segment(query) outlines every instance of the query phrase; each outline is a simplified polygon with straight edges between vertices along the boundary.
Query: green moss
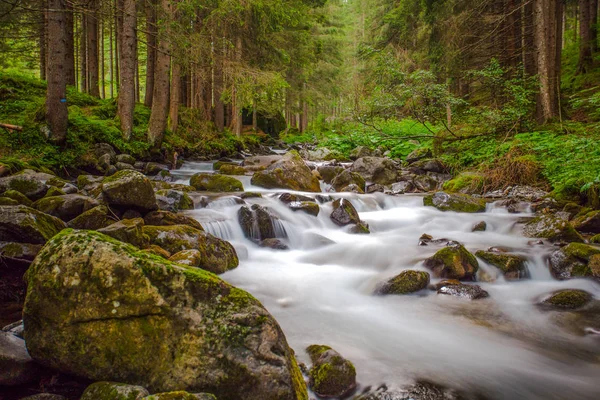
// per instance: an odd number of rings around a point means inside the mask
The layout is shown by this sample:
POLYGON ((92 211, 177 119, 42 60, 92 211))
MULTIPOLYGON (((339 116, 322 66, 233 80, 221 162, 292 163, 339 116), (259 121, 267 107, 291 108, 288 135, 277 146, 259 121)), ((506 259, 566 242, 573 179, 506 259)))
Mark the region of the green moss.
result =
POLYGON ((596 247, 580 243, 571 243, 561 249, 568 257, 575 257, 585 261, 588 261, 592 255, 600 254, 600 249, 596 247))
POLYGON ((479 265, 474 255, 469 252, 461 244, 453 244, 455 245, 445 247, 436 252, 435 254, 424 262, 425 266, 433 271, 436 277, 451 279, 466 280, 474 280, 479 265))
POLYGON ((223 164, 219 169, 219 173, 226 175, 245 175, 246 171, 245 168, 237 165, 227 164, 223 164))
POLYGON ((49 189, 45 196, 46 197, 51 197, 65 195, 65 192, 61 190, 56 187, 53 186, 49 188, 49 189))
POLYGON ((377 292, 380 294, 391 294, 400 295, 413 293, 424 289, 428 286, 430 279, 429 273, 422 271, 408 270, 400 273, 400 274, 386 282, 377 292))
POLYGON ((190 181, 190 185, 201 191, 222 192, 238 192, 243 191, 243 184, 238 180, 229 176, 214 174, 208 174, 201 173, 193 175, 190 181))
POLYGON ((483 191, 485 179, 484 175, 479 173, 473 172, 462 172, 451 180, 444 183, 443 189, 449 192, 455 192, 474 193, 481 194, 483 191))
POLYGON ((592 300, 593 296, 589 293, 582 290, 570 289, 566 289, 554 293, 548 298, 543 301, 542 304, 553 308, 564 309, 577 309, 583 307, 592 300))
MULTIPOLYGON (((187 392, 183 391, 176 391, 172 392, 160 393, 145 397, 141 400, 198 400, 198 396, 195 394, 191 394, 187 392)), ((199 397, 203 400, 208 400, 212 399, 217 400, 215 396, 211 394, 201 394, 202 397, 199 397)))
POLYGON ((505 274, 516 274, 517 278, 526 271, 525 259, 521 257, 509 254, 498 253, 482 251, 480 250, 475 253, 476 256, 482 259, 488 263, 498 268, 505 274))
POLYGON ((440 192, 432 195, 428 195, 423 198, 423 204, 426 206, 431 206, 443 211, 449 211, 471 213, 484 212, 486 209, 486 201, 480 198, 476 198, 465 194, 457 193, 447 194, 443 192, 440 192), (442 201, 440 196, 446 196, 442 201))
POLYGON ((4 197, 10 198, 16 201, 20 204, 30 207, 33 203, 33 202, 20 192, 15 190, 8 190, 1 195, 4 197))
POLYGON ((597 234, 589 239, 589 242, 595 244, 600 244, 600 234, 597 234))
POLYGON ((17 201, 11 198, 5 197, 0 197, 0 206, 13 206, 21 204, 17 201))

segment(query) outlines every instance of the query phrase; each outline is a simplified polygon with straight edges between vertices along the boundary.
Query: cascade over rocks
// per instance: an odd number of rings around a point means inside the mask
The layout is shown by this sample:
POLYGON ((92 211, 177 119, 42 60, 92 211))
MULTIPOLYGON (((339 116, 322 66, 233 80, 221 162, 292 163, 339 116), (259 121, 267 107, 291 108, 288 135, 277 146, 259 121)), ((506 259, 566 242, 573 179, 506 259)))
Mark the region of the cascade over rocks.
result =
POLYGON ((256 172, 250 181, 254 185, 266 188, 277 188, 311 192, 321 192, 319 181, 313 174, 296 151, 290 151, 279 160, 269 166, 263 171, 256 172))
POLYGON ((128 170, 124 170, 102 180, 102 193, 107 204, 111 206, 122 208, 130 208, 137 209, 143 212, 153 211, 158 208, 155 195, 152 184, 148 178, 139 172, 128 170))
POLYGON ((526 265, 526 259, 520 256, 502 252, 494 251, 484 251, 480 250, 475 253, 476 256, 482 259, 486 262, 496 267, 501 270, 507 280, 515 280, 527 278, 529 275, 526 265))
POLYGON ((66 227, 65 223, 57 218, 43 213, 35 209, 24 206, 0 206, 0 241, 11 241, 23 243, 43 244, 52 237, 66 227))
POLYGON ((424 266, 432 271, 434 276, 438 278, 452 279, 470 281, 475 280, 476 273, 479 267, 477 260, 462 244, 452 241, 447 244, 447 246, 439 250, 431 257, 424 261, 424 266))
POLYGON ((66 230, 52 239, 39 254, 27 274, 28 290, 23 316, 27 346, 33 359, 46 366, 68 373, 94 380, 109 380, 143 386, 153 393, 180 390, 214 393, 219 400, 307 400, 307 395, 303 380, 293 355, 278 324, 257 300, 247 293, 228 284, 209 272, 183 266, 140 252, 135 248, 96 232, 66 230))
MULTIPOLYGON (((268 208, 255 204, 250 207, 244 206, 238 210, 238 220, 245 236, 251 240, 259 242, 266 239, 273 239, 278 237, 278 233, 275 228, 275 223, 279 222, 277 217, 272 214, 268 208)), ((279 236, 286 237, 284 230, 283 232, 279 232, 279 236)))

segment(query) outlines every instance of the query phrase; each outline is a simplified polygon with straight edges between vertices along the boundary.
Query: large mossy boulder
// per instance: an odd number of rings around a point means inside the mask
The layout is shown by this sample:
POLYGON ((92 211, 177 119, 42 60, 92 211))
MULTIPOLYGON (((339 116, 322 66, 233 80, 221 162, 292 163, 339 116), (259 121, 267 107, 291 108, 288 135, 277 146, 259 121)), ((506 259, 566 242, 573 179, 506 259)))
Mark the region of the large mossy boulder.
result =
POLYGON ((354 365, 329 346, 319 345, 311 345, 306 349, 312 362, 312 366, 308 373, 309 377, 309 386, 314 393, 320 397, 325 397, 342 398, 352 393, 356 387, 356 373, 354 365))
POLYGON ((352 225, 351 233, 370 233, 368 225, 361 220, 357 211, 349 200, 341 198, 334 201, 333 204, 333 210, 329 218, 338 226, 345 226, 352 225))
POLYGON ((93 380, 108 380, 143 386, 153 393, 179 390, 214 393, 219 400, 307 400, 306 388, 293 355, 278 324, 257 300, 249 294, 228 284, 209 272, 172 263, 164 259, 146 254, 133 247, 96 232, 65 230, 46 245, 27 273, 28 289, 23 315, 26 342, 31 357, 42 364, 60 371, 93 380))
POLYGON ((43 244, 67 226, 60 219, 25 206, 0 206, 0 241, 8 241, 24 243, 43 244))
POLYGON ((523 226, 523 232, 524 236, 532 238, 544 238, 551 242, 577 242, 582 243, 584 240, 581 235, 577 232, 569 221, 550 214, 544 214, 536 217, 523 226))
POLYGON ((431 206, 443 211, 450 211, 471 213, 484 212, 486 209, 486 201, 480 198, 476 198, 465 194, 456 193, 436 192, 435 194, 426 196, 424 197, 423 202, 425 206, 431 206))
POLYGON ((111 225, 116 221, 116 217, 112 214, 107 206, 102 205, 93 208, 81 214, 67 223, 69 227, 76 229, 97 230, 111 225))
POLYGON ((269 166, 266 170, 257 172, 252 176, 251 183, 254 185, 266 188, 277 188, 311 192, 321 192, 318 178, 313 175, 300 156, 295 150, 287 153, 278 161, 269 166))
POLYGON ((600 280, 600 248, 580 243, 571 243, 551 253, 549 260, 550 271, 555 278, 561 280, 588 277, 600 280))
POLYGON ((178 211, 194 209, 194 203, 191 197, 185 192, 177 190, 171 189, 165 189, 156 191, 156 198, 159 209, 174 212, 178 212, 178 211))
POLYGON ((15 200, 18 204, 23 205, 30 207, 33 205, 33 202, 29 199, 23 194, 22 193, 15 190, 9 190, 3 193, 2 192, 2 197, 6 197, 15 200))
POLYGON ((349 170, 342 170, 330 183, 337 192, 342 192, 344 188, 354 184, 362 190, 364 190, 366 183, 364 178, 360 174, 353 172, 349 170))
POLYGON ((135 209, 144 212, 154 211, 158 208, 155 195, 152 184, 148 178, 139 172, 130 170, 124 170, 118 172, 102 181, 102 193, 107 204, 120 208, 127 209, 135 209))
POLYGON ((277 233, 275 227, 278 218, 271 213, 270 209, 256 204, 251 205, 250 207, 244 206, 238 210, 238 221, 246 237, 251 240, 259 242, 265 239, 277 238, 277 233))
POLYGON ((464 246, 457 242, 449 242, 446 247, 439 250, 431 257, 425 260, 423 265, 432 271, 434 276, 438 278, 452 279, 468 281, 474 281, 479 265, 475 256, 468 251, 464 246))
POLYGON ((494 266, 501 270, 504 276, 508 280, 517 280, 526 278, 529 276, 526 264, 526 260, 524 257, 507 253, 492 251, 486 251, 480 250, 474 254, 489 264, 494 266))
POLYGON ((100 204, 97 200, 90 197, 77 194, 58 195, 57 196, 45 197, 37 201, 33 204, 33 208, 45 213, 59 218, 65 221, 69 221, 89 210, 100 205, 100 204))
POLYGON ((407 270, 402 272, 398 275, 392 278, 378 287, 375 292, 376 294, 385 295, 391 294, 392 295, 401 295, 414 293, 423 290, 428 286, 430 279, 429 273, 423 271, 407 270))
POLYGON ((48 174, 38 173, 30 170, 26 170, 8 177, 0 178, 0 193, 12 190, 19 192, 29 199, 33 201, 40 199, 47 193, 49 186, 44 182, 54 176, 48 174))
POLYGON ((226 175, 203 173, 197 173, 190 178, 190 185, 192 186, 197 190, 201 191, 218 192, 240 192, 244 191, 243 184, 237 179, 226 175))
POLYGON ((539 304, 542 307, 546 309, 557 310, 573 310, 581 308, 587 305, 594 297, 587 291, 575 289, 564 289, 552 293, 544 298, 539 304))
POLYGON ((576 218, 572 223, 575 229, 582 232, 600 234, 600 210, 594 210, 576 218))
POLYGON ((351 172, 357 173, 363 177, 366 181, 383 185, 388 185, 396 182, 398 175, 398 169, 394 163, 394 162, 387 158, 371 157, 363 157, 356 160, 350 168, 351 172))
POLYGON ((128 243, 141 249, 145 248, 149 246, 149 240, 148 236, 144 234, 143 229, 144 225, 144 220, 141 218, 135 218, 131 219, 125 219, 98 230, 101 233, 123 242, 128 243))
POLYGON ((200 223, 196 220, 188 216, 167 211, 154 211, 149 213, 144 216, 145 225, 160 226, 188 225, 200 231, 204 231, 204 229, 200 223))
POLYGON ((141 386, 115 382, 99 381, 101 382, 96 382, 87 387, 79 400, 141 400, 145 397, 151 395, 145 388, 141 386))
POLYGON ((158 246, 166 250, 171 254, 175 254, 183 250, 197 250, 201 253, 202 257, 199 267, 218 274, 237 267, 239 263, 236 251, 230 243, 205 232, 186 225, 160 226, 149 226, 147 225, 143 227, 143 233, 150 239, 150 244, 158 246))
POLYGON ((327 165, 322 165, 317 168, 317 170, 325 183, 330 184, 336 176, 340 174, 345 169, 341 166, 327 165))

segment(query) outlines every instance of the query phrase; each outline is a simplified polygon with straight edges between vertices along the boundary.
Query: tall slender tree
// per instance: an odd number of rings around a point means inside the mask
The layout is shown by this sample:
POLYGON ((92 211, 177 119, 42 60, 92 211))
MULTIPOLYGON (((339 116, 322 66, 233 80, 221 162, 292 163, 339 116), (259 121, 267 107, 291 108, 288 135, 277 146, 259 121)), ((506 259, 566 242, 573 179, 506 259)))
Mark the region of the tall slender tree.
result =
POLYGON ((55 143, 62 144, 66 141, 68 121, 68 110, 66 100, 66 95, 67 77, 65 73, 65 67, 67 48, 67 36, 66 17, 67 11, 66 4, 66 0, 48 0, 46 9, 48 24, 48 46, 47 79, 46 116, 49 125, 50 137, 55 143))
POLYGON ((122 133, 125 140, 130 140, 132 132, 135 102, 135 74, 137 54, 137 39, 136 34, 137 20, 135 0, 120 0, 122 8, 117 10, 121 15, 119 19, 120 26, 119 29, 119 64, 120 78, 118 94, 118 112, 122 133))

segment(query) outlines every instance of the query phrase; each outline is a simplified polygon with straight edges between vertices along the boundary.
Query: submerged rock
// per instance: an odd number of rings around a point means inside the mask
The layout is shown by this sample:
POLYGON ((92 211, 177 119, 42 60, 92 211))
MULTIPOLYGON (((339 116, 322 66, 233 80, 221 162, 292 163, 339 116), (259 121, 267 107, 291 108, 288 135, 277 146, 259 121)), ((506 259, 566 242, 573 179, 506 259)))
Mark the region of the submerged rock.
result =
POLYGON ((501 270, 507 280, 516 280, 526 278, 529 276, 526 264, 526 259, 520 256, 496 251, 478 251, 474 254, 489 264, 490 264, 501 270))
POLYGON ((539 304, 544 308, 558 310, 572 310, 581 308, 588 304, 593 298, 591 294, 583 290, 573 289, 567 289, 554 292, 542 300, 539 304))
POLYGON ((37 379, 38 367, 28 353, 24 340, 8 332, 0 331, 0 386, 14 386, 30 382, 37 379))
POLYGON ((0 241, 8 241, 24 243, 42 244, 66 227, 65 223, 57 218, 43 213, 37 210, 24 206, 0 206, 0 241))
POLYGON ((96 382, 87 387, 79 400, 142 400, 145 396, 149 396, 149 392, 144 387, 135 385, 130 385, 122 383, 101 381, 100 382, 96 382))
POLYGON ((224 175, 203 173, 197 173, 190 178, 190 185, 200 191, 219 192, 243 192, 244 190, 242 182, 232 177, 224 175))
POLYGON ((475 280, 475 278, 479 265, 475 257, 461 244, 453 241, 448 243, 448 245, 438 251, 431 257, 424 261, 424 266, 432 271, 434 276, 438 278, 455 279, 469 281, 475 280))
POLYGON ((28 291, 24 309, 25 336, 31 356, 40 363, 63 372, 94 380, 110 380, 143 386, 154 392, 178 390, 213 392, 219 400, 307 400, 306 389, 292 352, 278 324, 257 300, 247 293, 228 284, 209 272, 182 266, 140 252, 135 248, 96 232, 67 230, 53 238, 44 248, 27 273, 28 291))
POLYGON ((472 230, 472 232, 481 232, 486 231, 487 227, 487 223, 485 221, 481 221, 473 225, 472 230))
POLYGON ((288 207, 293 211, 301 211, 313 216, 317 217, 321 209, 317 203, 310 201, 303 201, 301 202, 293 202, 288 204, 288 207))
POLYGON ((485 396, 465 394, 456 390, 434 383, 426 381, 418 381, 417 383, 397 390, 389 390, 384 384, 375 390, 370 390, 354 398, 354 400, 485 400, 485 396))
POLYGON ((151 181, 145 176, 139 172, 130 170, 124 170, 118 172, 102 181, 102 193, 108 205, 123 208, 130 208, 137 209, 143 212, 147 212, 155 210, 158 208, 155 195, 151 181))
POLYGON ((289 250, 289 246, 281 240, 279 239, 273 238, 269 238, 261 241, 259 244, 260 247, 270 248, 276 250, 289 250))
POLYGON ((385 295, 390 294, 398 295, 409 294, 423 290, 428 286, 430 279, 429 273, 422 271, 410 270, 406 270, 381 285, 376 289, 375 294, 385 295))
POLYGON ((282 159, 268 166, 266 170, 257 172, 252 176, 251 183, 254 185, 267 188, 277 188, 311 192, 321 192, 319 181, 311 172, 300 156, 296 151, 292 151, 285 154, 282 159))
POLYGON ((548 214, 536 217, 526 224, 523 228, 523 232, 524 236, 532 238, 543 238, 553 242, 582 242, 584 241, 580 234, 575 230, 569 221, 548 214))
POLYGON ((425 206, 432 206, 442 211, 466 212, 471 213, 484 212, 486 209, 486 201, 480 198, 476 198, 465 194, 457 193, 452 193, 438 192, 432 195, 425 196, 423 200, 425 206))
POLYGON ((552 253, 549 259, 550 271, 555 278, 561 280, 583 277, 589 277, 600 281, 600 248, 579 243, 572 243, 559 249, 552 253))
POLYGON ((448 295, 461 298, 470 300, 474 300, 481 299, 489 297, 489 293, 481 288, 479 285, 469 284, 464 284, 455 280, 446 280, 441 282, 436 285, 437 290, 437 294, 448 295))
POLYGON ((311 345, 306 349, 310 357, 313 364, 308 373, 309 377, 309 386, 314 393, 321 397, 343 397, 352 393, 356 387, 356 373, 354 365, 343 357, 329 346, 319 345, 311 345))

